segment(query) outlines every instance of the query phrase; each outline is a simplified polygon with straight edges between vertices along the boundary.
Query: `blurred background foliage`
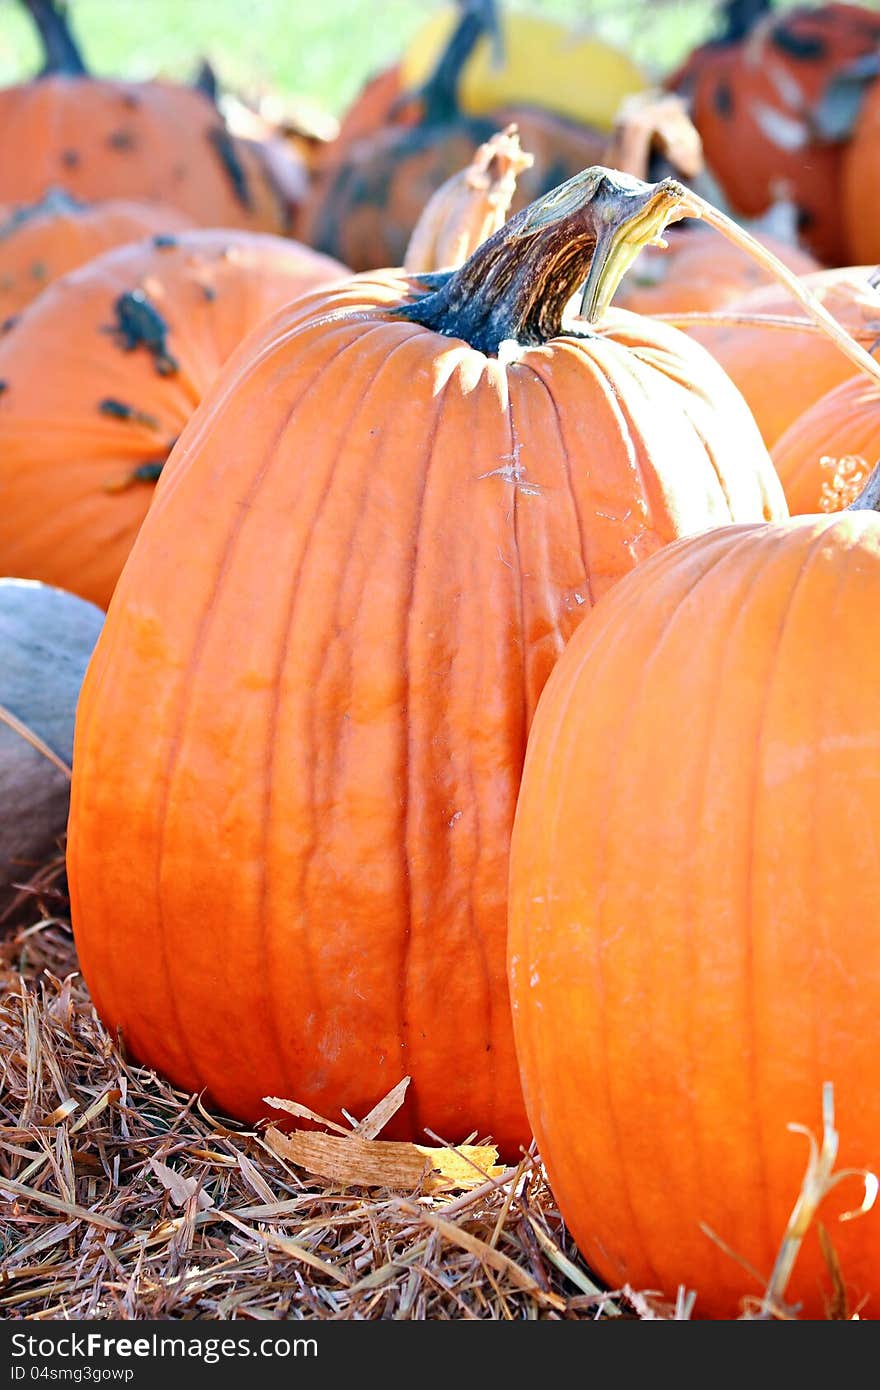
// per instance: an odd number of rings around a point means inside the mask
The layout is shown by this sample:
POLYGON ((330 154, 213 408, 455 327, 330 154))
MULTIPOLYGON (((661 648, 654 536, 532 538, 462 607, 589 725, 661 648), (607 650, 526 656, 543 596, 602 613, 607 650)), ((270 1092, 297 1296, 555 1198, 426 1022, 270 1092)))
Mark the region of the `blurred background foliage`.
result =
MULTIPOLYGON (((213 63, 223 86, 256 97, 269 92, 309 99, 338 116, 368 76, 395 58, 431 12, 439 7, 439 0, 320 0, 318 4, 299 0, 69 0, 72 22, 92 72, 134 78, 162 75, 187 80, 205 57, 213 63)), ((557 18, 623 46, 654 75, 668 71, 696 43, 711 35, 717 6, 709 0, 519 0, 508 0, 510 9, 523 8, 557 18)), ((15 0, 0 0, 0 84, 32 77, 39 65, 39 51, 29 19, 15 0)))

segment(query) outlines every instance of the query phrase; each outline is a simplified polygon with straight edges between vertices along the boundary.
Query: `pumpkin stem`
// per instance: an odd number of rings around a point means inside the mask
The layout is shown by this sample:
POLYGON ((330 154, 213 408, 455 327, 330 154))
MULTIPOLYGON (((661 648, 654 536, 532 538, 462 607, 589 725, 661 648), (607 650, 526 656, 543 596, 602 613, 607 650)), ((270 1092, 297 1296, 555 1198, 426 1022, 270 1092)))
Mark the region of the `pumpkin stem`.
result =
POLYGON ((461 15, 437 64, 421 91, 422 116, 419 124, 428 125, 440 124, 453 121, 459 113, 458 90, 462 71, 479 39, 487 32, 497 44, 500 33, 494 0, 461 0, 461 15))
POLYGON ((45 60, 39 76, 58 75, 82 76, 87 75, 87 70, 71 31, 67 13, 67 5, 56 0, 22 0, 39 32, 45 60))
POLYGON ((801 303, 808 314, 827 334, 847 357, 876 382, 880 382, 880 365, 843 327, 827 310, 796 274, 790 271, 777 257, 736 222, 690 189, 682 189, 682 209, 680 215, 700 218, 746 252, 801 303))
POLYGON ((771 0, 727 0, 722 12, 724 26, 717 41, 721 44, 733 44, 740 43, 749 36, 758 21, 771 11, 771 0))
POLYGON ((879 460, 860 493, 845 510, 872 510, 880 513, 880 462, 879 460))
POLYGON ((607 308, 627 269, 643 246, 657 241, 667 224, 683 216, 684 187, 671 178, 653 185, 599 165, 583 171, 512 217, 459 268, 443 278, 433 275, 428 284, 435 291, 398 310, 397 314, 448 336, 460 338, 487 355, 497 355, 501 343, 511 340, 522 345, 541 345, 561 333, 564 313, 573 294, 583 285, 579 322, 595 323, 607 308))

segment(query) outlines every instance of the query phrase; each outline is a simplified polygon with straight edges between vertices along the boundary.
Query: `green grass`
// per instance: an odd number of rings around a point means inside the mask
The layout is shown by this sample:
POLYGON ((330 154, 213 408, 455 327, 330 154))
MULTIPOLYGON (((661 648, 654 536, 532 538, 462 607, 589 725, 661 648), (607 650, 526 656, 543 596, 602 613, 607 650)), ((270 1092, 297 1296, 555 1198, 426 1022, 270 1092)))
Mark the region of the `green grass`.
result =
MULTIPOLYGON (((367 76, 395 57, 440 0, 321 0, 308 4, 305 0, 70 0, 73 25, 90 68, 96 72, 140 78, 157 74, 187 79, 204 56, 211 58, 225 86, 253 93, 271 90, 310 98, 337 115, 343 110, 367 76)), ((623 46, 656 73, 666 70, 712 28, 712 0, 529 0, 528 8, 586 27, 593 25, 605 37, 623 46)), ((0 0, 0 84, 28 79, 39 67, 39 50, 26 15, 15 0, 0 0)))

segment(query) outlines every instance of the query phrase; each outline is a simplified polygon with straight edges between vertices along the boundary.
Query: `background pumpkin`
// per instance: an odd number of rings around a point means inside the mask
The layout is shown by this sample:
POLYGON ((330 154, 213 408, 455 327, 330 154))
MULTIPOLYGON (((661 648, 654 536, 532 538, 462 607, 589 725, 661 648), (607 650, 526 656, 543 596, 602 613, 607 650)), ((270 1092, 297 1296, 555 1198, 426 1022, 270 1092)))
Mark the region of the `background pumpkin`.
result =
MULTIPOLYGON (((802 1136, 787 1133, 787 1121, 819 1132, 823 1083, 833 1083, 840 1140, 839 1167, 876 1167, 880 1136, 880 1093, 873 1082, 880 1027, 880 961, 876 925, 880 870, 873 829, 880 816, 880 644, 865 640, 880 602, 880 517, 862 510, 768 525, 723 527, 672 546, 620 582, 575 633, 544 690, 532 729, 513 835, 509 959, 516 1037, 530 1119, 562 1213, 585 1259, 610 1286, 696 1291, 695 1316, 735 1318, 750 1269, 760 1298, 801 1185, 808 1153, 802 1136)), ((822 1318, 833 1296, 838 1315, 877 1316, 880 1296, 880 1211, 842 1225, 833 1216, 861 1201, 858 1179, 834 1193, 818 1213, 840 1258, 844 1290, 834 1290, 813 1228, 796 1262, 791 1297, 806 1318, 822 1318)))
POLYGON ((0 215, 0 322, 5 322, 58 276, 112 247, 149 236, 178 233, 193 225, 179 209, 160 204, 111 200, 96 204, 79 203, 61 190, 51 190, 39 203, 7 210, 0 215))
POLYGON ((880 262, 880 220, 876 205, 876 190, 880 181, 880 80, 875 79, 866 95, 852 135, 846 146, 843 165, 842 195, 847 257, 856 262, 880 262))
POLYGON ((880 16, 863 6, 835 3, 771 13, 769 4, 726 5, 727 26, 718 39, 699 47, 667 81, 668 86, 688 97, 694 121, 702 137, 707 162, 735 213, 752 217, 767 211, 782 180, 800 210, 800 233, 809 249, 828 265, 840 264, 848 258, 842 214, 841 187, 845 142, 820 139, 813 120, 828 82, 855 59, 873 52, 880 43, 880 16))
POLYGON ((490 236, 504 224, 516 191, 517 177, 532 163, 533 155, 522 150, 516 126, 511 125, 478 148, 470 164, 441 185, 428 201, 415 226, 404 257, 403 266, 410 275, 458 267, 490 236))
MULTIPOLYGON (((854 374, 850 363, 824 335, 814 327, 788 328, 761 321, 769 316, 798 317, 800 309, 785 288, 775 286, 753 291, 729 304, 716 321, 683 324, 689 334, 710 350, 745 396, 768 447, 772 449, 784 430, 824 393, 854 374)), ((880 297, 875 266, 847 266, 811 273, 803 281, 824 306, 865 349, 874 349, 880 336, 880 297)))
POLYGON ((649 240, 677 207, 678 185, 649 187, 592 169, 509 222, 454 274, 414 280, 392 271, 357 278, 283 309, 230 363, 179 442, 124 571, 80 701, 68 857, 77 952, 99 1012, 136 1055, 188 1087, 204 1087, 225 1111, 252 1119, 266 1112, 265 1095, 292 1096, 332 1119, 343 1105, 363 1114, 405 1074, 413 1080, 387 1134, 421 1137, 424 1125, 451 1141, 490 1130, 509 1157, 528 1139, 508 1010, 505 958, 508 841, 530 714, 552 664, 591 603, 635 564, 679 534, 736 518, 784 514, 781 491, 743 401, 709 356, 672 328, 621 311, 590 327, 612 293, 630 234, 649 240), (560 332, 564 305, 591 268, 584 336, 560 332))
MULTIPOLYGON (((460 90, 461 111, 483 117, 505 107, 522 105, 545 109, 581 125, 610 133, 621 102, 649 85, 646 73, 624 50, 555 17, 484 0, 476 6, 487 12, 488 26, 463 67, 460 90)), ((431 14, 406 48, 399 67, 403 89, 417 90, 429 77, 457 22, 457 7, 449 3, 431 14)))
POLYGON ((88 75, 60 8, 53 0, 23 0, 40 27, 46 48, 47 68, 33 81, 0 89, 0 129, 3 133, 3 158, 0 162, 0 203, 29 203, 41 199, 50 188, 62 188, 84 201, 117 198, 163 202, 180 209, 199 225, 239 227, 280 233, 288 229, 290 213, 286 194, 276 186, 256 144, 232 138, 212 101, 194 88, 162 81, 124 82, 88 75))
POLYGON ((355 141, 330 142, 296 224, 300 235, 309 244, 360 271, 402 264, 415 224, 435 191, 471 161, 478 147, 507 125, 516 124, 523 147, 532 154, 532 165, 520 175, 512 210, 520 210, 555 184, 601 159, 606 145, 603 134, 536 107, 510 105, 479 117, 462 114, 457 95, 462 71, 488 22, 482 6, 465 5, 458 23, 429 80, 417 95, 416 104, 397 103, 395 121, 355 141))
MULTIPOLYGON (((769 276, 751 257, 698 222, 686 222, 670 231, 666 249, 646 248, 623 283, 616 301, 619 307, 642 313, 698 312, 729 306, 754 290, 769 285, 769 276)), ((776 236, 751 229, 761 243, 796 274, 805 275, 819 269, 818 262, 807 252, 776 236)))
POLYGON ((776 442, 772 454, 792 515, 842 510, 852 502, 867 482, 875 460, 880 458, 880 393, 876 384, 859 373, 825 394, 792 423, 776 442))
POLYGON ((151 501, 154 483, 174 442, 220 368, 243 337, 274 310, 308 288, 343 275, 344 268, 288 239, 224 229, 191 231, 176 238, 160 237, 116 248, 59 279, 32 303, 0 341, 0 478, 4 504, 0 512, 0 570, 57 585, 105 607, 133 539, 151 501))
POLYGON ((0 578, 0 797, 0 927, 8 921, 20 896, 15 885, 27 882, 55 850, 58 854, 68 815, 74 717, 82 680, 104 617, 100 609, 64 591, 11 578, 0 578))

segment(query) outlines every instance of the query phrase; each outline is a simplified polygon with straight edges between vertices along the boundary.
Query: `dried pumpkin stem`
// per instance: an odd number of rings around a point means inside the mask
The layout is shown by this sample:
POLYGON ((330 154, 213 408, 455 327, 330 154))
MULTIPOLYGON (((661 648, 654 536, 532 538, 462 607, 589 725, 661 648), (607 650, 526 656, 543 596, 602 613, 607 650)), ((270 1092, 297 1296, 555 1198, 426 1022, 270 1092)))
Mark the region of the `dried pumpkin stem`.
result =
POLYGON ((22 0, 39 32, 45 60, 40 76, 61 74, 76 76, 87 75, 87 70, 69 26, 66 7, 55 0, 22 0))
POLYGON ((462 71, 483 33, 498 34, 497 19, 493 0, 462 0, 461 15, 433 71, 421 91, 422 109, 421 125, 440 124, 454 120, 459 111, 458 90, 462 71))
POLYGON ((728 0, 723 9, 724 28, 717 42, 724 44, 735 44, 740 43, 749 36, 758 20, 762 18, 770 12, 771 8, 770 0, 728 0))
POLYGON ((852 337, 796 275, 787 268, 777 257, 733 220, 691 190, 683 190, 684 207, 681 215, 700 218, 746 252, 799 301, 812 319, 822 327, 839 348, 853 363, 880 383, 880 364, 852 337))
POLYGON ((602 166, 591 167, 537 200, 509 220, 458 269, 444 277, 431 277, 434 292, 399 310, 397 314, 448 336, 459 338, 488 355, 496 355, 502 342, 542 345, 563 331, 563 315, 573 294, 583 286, 580 323, 593 324, 603 315, 628 267, 645 245, 657 242, 666 226, 684 215, 685 188, 672 178, 653 185, 602 166))

